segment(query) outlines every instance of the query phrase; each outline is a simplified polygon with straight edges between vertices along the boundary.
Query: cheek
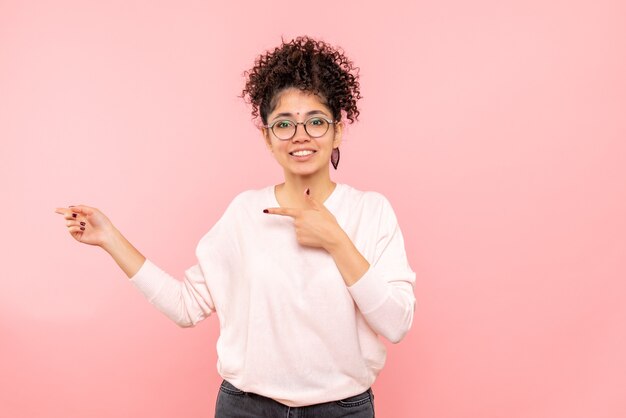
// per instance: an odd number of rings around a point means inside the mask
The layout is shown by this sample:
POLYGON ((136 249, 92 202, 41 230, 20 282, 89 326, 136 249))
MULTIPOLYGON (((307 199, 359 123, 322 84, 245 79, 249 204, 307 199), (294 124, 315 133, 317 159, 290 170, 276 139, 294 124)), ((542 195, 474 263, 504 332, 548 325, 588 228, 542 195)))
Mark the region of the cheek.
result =
POLYGON ((273 147, 274 153, 281 158, 289 158, 290 156, 286 147, 280 145, 274 144, 273 147))

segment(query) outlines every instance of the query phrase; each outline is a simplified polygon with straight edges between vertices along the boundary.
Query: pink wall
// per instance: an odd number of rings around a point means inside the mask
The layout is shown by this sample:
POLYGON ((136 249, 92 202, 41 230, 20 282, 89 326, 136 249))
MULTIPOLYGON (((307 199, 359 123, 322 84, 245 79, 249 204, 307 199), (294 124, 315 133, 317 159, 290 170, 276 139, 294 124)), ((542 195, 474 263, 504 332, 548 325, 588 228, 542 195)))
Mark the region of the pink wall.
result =
POLYGON ((380 417, 459 418, 621 417, 626 409, 626 284, 626 77, 626 5, 620 1, 478 1, 395 2, 331 1, 308 2, 38 1, 0 0, 0 174, 3 277, 0 282, 0 416, 16 418, 131 417, 212 417, 219 379, 215 365, 218 322, 212 317, 192 329, 180 329, 147 303, 105 251, 74 242, 54 207, 81 204, 99 207, 143 254, 176 277, 194 263, 194 246, 239 191, 282 182, 282 172, 253 127, 248 106, 237 96, 243 87, 243 74, 260 52, 298 34, 309 34, 341 46, 361 69, 362 117, 344 136, 341 163, 332 179, 385 194, 394 206, 404 233, 410 262, 417 275, 417 309, 413 329, 399 345, 390 345, 387 365, 374 387, 380 417))

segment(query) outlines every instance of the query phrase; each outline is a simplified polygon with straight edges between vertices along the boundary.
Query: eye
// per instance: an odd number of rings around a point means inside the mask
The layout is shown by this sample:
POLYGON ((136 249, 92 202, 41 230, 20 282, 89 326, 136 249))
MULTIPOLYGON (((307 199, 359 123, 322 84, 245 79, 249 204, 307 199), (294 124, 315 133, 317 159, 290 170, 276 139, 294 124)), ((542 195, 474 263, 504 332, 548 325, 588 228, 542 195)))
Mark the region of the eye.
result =
POLYGON ((325 121, 323 119, 317 118, 313 118, 309 120, 309 124, 316 126, 323 125, 325 121))
POLYGON ((276 123, 275 127, 282 129, 288 128, 292 126, 292 122, 288 120, 284 120, 276 123))

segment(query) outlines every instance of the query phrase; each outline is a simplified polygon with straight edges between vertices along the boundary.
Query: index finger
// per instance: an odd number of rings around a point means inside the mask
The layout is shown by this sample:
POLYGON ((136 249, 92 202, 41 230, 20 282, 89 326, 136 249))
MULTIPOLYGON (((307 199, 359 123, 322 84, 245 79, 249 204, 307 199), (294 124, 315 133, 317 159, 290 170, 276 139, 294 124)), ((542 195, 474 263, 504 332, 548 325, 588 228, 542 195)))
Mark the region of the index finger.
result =
POLYGON ((70 209, 62 207, 58 207, 55 209, 55 213, 66 215, 74 211, 72 210, 74 209, 68 208, 70 209))
POLYGON ((268 208, 264 209, 264 213, 283 215, 290 216, 294 217, 298 215, 300 210, 298 209, 292 208, 272 207, 273 208, 268 208))
POLYGON ((55 213, 56 213, 64 215, 66 219, 71 219, 77 217, 72 215, 74 214, 72 213, 79 213, 83 212, 84 213, 81 207, 77 206, 69 206, 68 208, 62 207, 58 207, 55 209, 55 213))

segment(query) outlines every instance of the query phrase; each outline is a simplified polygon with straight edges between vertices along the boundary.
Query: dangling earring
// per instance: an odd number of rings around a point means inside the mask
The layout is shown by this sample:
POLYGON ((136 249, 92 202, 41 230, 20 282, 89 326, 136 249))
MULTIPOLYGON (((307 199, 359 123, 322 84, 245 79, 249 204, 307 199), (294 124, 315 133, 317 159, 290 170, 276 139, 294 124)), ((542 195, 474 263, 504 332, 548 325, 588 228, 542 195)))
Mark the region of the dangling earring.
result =
POLYGON ((340 157, 340 153, 339 148, 334 148, 331 155, 331 162, 334 168, 337 169, 340 157))

